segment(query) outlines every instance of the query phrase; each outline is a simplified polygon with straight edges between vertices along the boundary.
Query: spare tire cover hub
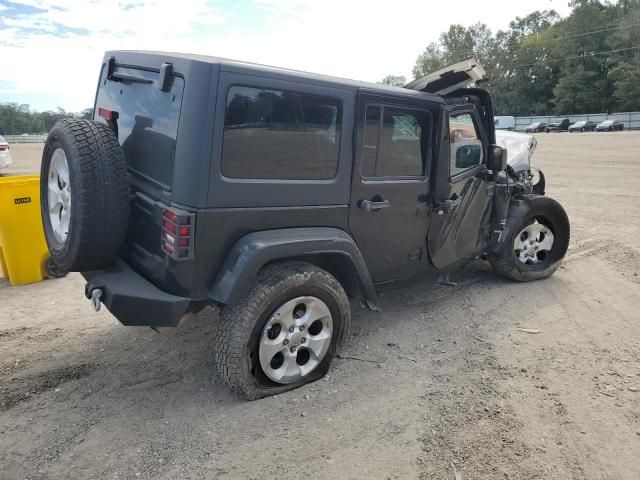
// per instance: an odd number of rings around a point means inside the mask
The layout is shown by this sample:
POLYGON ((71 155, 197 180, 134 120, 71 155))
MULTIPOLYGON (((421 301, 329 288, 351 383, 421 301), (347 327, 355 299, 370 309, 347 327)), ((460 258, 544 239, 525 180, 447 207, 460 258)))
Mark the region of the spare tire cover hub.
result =
POLYGON ((69 229, 71 214, 71 190, 69 169, 65 152, 62 148, 57 148, 53 153, 49 167, 48 182, 49 216, 51 223, 52 229, 58 242, 65 243, 67 239, 69 229))

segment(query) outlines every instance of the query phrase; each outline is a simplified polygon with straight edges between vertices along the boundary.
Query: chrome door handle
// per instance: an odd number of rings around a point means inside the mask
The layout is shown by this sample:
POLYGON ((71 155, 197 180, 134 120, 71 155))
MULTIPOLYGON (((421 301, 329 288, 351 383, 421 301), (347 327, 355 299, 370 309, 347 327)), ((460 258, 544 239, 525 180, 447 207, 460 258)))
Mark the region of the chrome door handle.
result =
POLYGON ((387 200, 379 201, 361 200, 358 207, 366 211, 376 211, 381 209, 390 207, 391 203, 387 200))

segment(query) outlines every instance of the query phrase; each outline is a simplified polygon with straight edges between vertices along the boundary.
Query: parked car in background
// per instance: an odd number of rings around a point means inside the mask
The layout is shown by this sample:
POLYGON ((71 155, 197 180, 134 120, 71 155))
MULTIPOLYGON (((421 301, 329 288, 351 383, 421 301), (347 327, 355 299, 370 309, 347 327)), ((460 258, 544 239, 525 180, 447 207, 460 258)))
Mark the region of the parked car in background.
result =
POLYGON ((597 123, 592 121, 580 121, 573 124, 568 128, 569 132, 577 132, 594 131, 595 127, 596 127, 597 123))
POLYGON ((617 120, 613 119, 611 120, 607 120, 600 123, 595 127, 595 131, 622 131, 624 128, 624 122, 617 120))
POLYGON ((12 160, 10 152, 10 148, 8 142, 0 135, 0 170, 4 169, 8 167, 12 164, 12 160))
POLYGON ((568 131, 569 127, 571 123, 567 117, 563 119, 557 119, 548 124, 545 130, 546 133, 553 132, 557 132, 568 131))
POLYGON ((494 116, 495 128, 497 130, 506 130, 510 131, 515 129, 515 116, 494 116))
POLYGON ((528 133, 532 133, 543 132, 547 126, 547 124, 543 122, 534 122, 525 128, 525 132, 528 133))

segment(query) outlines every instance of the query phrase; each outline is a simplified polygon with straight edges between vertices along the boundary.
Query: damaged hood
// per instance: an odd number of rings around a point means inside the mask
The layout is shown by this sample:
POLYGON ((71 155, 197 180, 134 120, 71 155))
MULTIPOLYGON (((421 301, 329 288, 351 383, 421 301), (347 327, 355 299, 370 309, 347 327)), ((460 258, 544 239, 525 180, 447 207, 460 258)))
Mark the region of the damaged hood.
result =
POLYGON ((516 173, 530 169, 530 160, 534 152, 537 145, 537 141, 532 135, 509 131, 496 130, 496 143, 503 148, 507 149, 508 165, 511 166, 516 173))
POLYGON ((469 58, 462 61, 425 75, 405 85, 404 88, 442 95, 470 85, 477 83, 486 77, 486 71, 475 58, 469 58))

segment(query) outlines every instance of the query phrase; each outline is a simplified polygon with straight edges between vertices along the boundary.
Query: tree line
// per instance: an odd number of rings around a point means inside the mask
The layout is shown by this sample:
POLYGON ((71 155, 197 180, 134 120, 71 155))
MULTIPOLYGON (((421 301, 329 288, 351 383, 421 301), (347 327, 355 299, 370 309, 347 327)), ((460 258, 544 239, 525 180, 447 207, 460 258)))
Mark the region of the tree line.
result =
MULTIPOLYGON (((482 22, 467 27, 456 23, 440 34, 438 41, 431 43, 417 59, 412 72, 415 78, 473 56, 486 68, 489 79, 481 85, 492 93, 495 112, 500 115, 524 115, 573 114, 640 110, 640 4, 640 0, 622 0, 607 2, 595 0, 573 0, 571 13, 563 19, 555 10, 537 10, 522 18, 517 16, 507 28, 494 33, 482 22)), ((403 76, 388 75, 381 83, 402 85, 407 82, 403 76)))
POLYGON ((93 108, 88 108, 79 113, 68 112, 59 107, 56 111, 52 111, 38 112, 31 109, 29 105, 25 104, 9 103, 2 103, 0 106, 0 135, 20 135, 24 133, 33 134, 44 133, 48 133, 55 123, 62 118, 72 117, 90 119, 92 116, 93 108))
MULTIPOLYGON (((482 22, 467 27, 456 23, 440 34, 438 41, 429 44, 417 59, 412 72, 415 78, 470 57, 476 57, 488 72, 488 80, 481 85, 492 93, 495 113, 499 115, 523 115, 574 114, 640 110, 640 0, 571 0, 571 14, 562 19, 555 10, 537 10, 524 17, 516 17, 510 24, 508 29, 493 32, 482 22)), ((0 103, 0 134, 47 133, 58 119, 69 117, 91 118, 91 107, 75 114, 58 107, 57 111, 36 112, 26 104, 0 103)), ((403 76, 389 75, 380 82, 395 85, 403 85, 407 82, 403 76)))

